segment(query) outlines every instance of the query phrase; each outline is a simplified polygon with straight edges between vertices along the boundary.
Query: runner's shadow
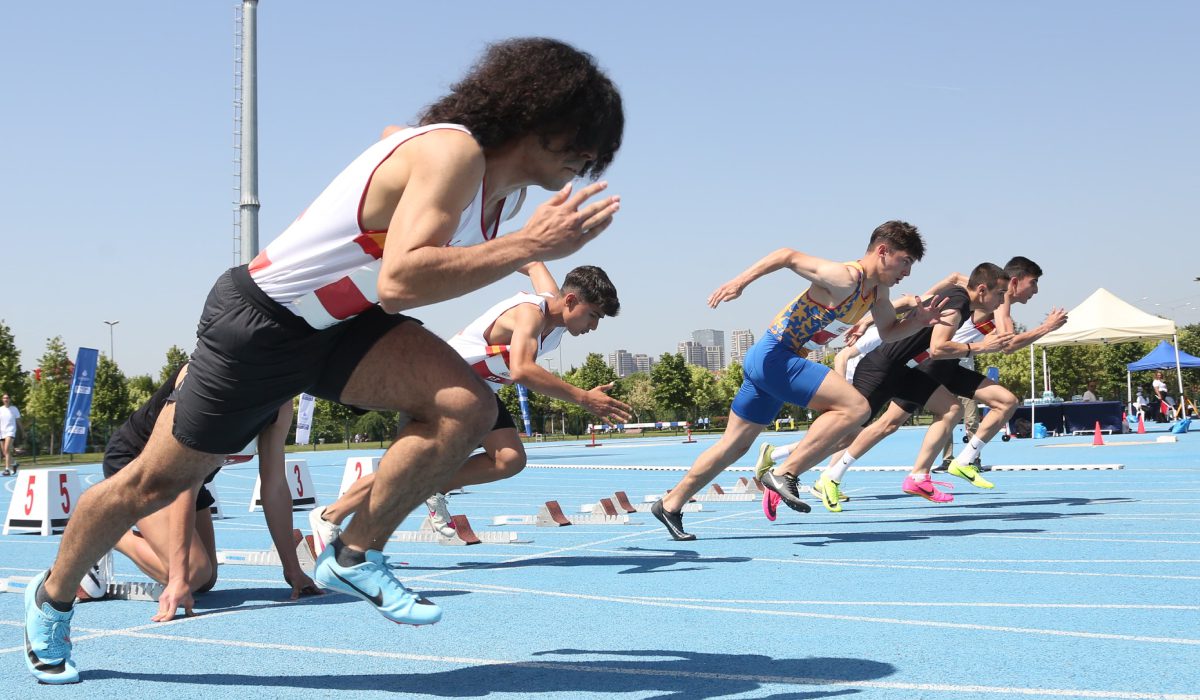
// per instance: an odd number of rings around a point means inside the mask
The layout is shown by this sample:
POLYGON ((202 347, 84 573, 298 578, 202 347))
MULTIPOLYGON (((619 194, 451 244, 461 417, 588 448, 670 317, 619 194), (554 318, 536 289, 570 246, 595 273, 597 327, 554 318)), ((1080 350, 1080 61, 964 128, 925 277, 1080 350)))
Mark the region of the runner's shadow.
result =
MULTIPOLYGON (((892 664, 859 658, 819 658, 777 659, 761 654, 719 654, 688 651, 646 650, 623 651, 560 649, 533 653, 535 660, 500 663, 486 663, 437 672, 378 673, 380 664, 415 664, 402 656, 395 660, 375 659, 371 674, 355 670, 339 675, 305 675, 291 671, 276 676, 268 669, 261 675, 225 673, 141 673, 111 670, 85 670, 80 674, 83 681, 111 679, 228 687, 273 694, 280 691, 263 689, 378 691, 404 695, 467 698, 506 693, 527 697, 540 693, 574 695, 589 693, 616 698, 624 693, 673 700, 713 698, 755 692, 767 686, 786 688, 789 692, 772 696, 778 700, 812 700, 857 694, 862 690, 853 687, 856 682, 873 681, 896 673, 892 664), (573 661, 549 657, 611 656, 601 660, 573 661)), ((214 666, 225 662, 214 658, 214 666)))
MULTIPOLYGON (((911 542, 950 537, 966 537, 984 534, 1039 534, 1047 531, 1038 529, 981 529, 947 529, 912 531, 885 531, 854 533, 832 533, 828 532, 814 533, 811 537, 824 539, 820 541, 799 541, 795 543, 807 547, 823 547, 836 544, 894 542, 911 542)), ((790 537, 797 537, 793 533, 790 537)))
POLYGON ((701 556, 698 552, 691 550, 650 549, 635 547, 623 547, 622 551, 637 552, 663 552, 659 555, 633 556, 620 555, 606 556, 571 556, 535 557, 508 562, 460 562, 455 565, 442 567, 430 566, 404 566, 405 571, 449 571, 517 569, 535 567, 574 567, 597 566, 628 567, 616 573, 621 574, 670 573, 704 570, 715 564, 744 563, 752 561, 751 557, 715 557, 701 556))
POLYGON ((195 610, 209 612, 238 608, 244 609, 264 608, 282 604, 310 604, 317 605, 349 602, 354 599, 348 596, 332 595, 328 592, 323 595, 313 595, 303 596, 295 601, 290 600, 291 587, 284 587, 281 581, 281 586, 269 588, 219 588, 195 597, 195 610), (247 608, 247 603, 262 603, 259 605, 247 608))

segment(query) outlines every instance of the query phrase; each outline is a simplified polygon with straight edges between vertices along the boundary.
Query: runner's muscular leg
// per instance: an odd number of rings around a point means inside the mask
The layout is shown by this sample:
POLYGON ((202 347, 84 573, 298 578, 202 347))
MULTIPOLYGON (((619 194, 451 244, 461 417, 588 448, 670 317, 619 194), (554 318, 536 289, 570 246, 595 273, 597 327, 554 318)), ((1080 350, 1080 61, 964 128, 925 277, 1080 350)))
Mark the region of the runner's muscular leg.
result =
POLYGON ((962 415, 963 409, 958 397, 940 386, 925 404, 925 408, 933 414, 934 420, 927 430, 920 447, 911 473, 928 473, 937 455, 942 449, 962 415))
POLYGON ((804 439, 782 464, 776 466, 772 471, 778 476, 788 473, 798 476, 835 452, 842 443, 845 436, 854 430, 869 418, 869 407, 865 398, 845 380, 830 372, 824 378, 808 407, 822 412, 811 425, 804 439))
POLYGON ((680 481, 662 500, 664 509, 670 512, 680 512, 682 508, 690 499, 721 472, 746 453, 765 426, 742 419, 734 413, 730 413, 726 430, 716 444, 705 450, 696 460, 687 473, 680 481))
POLYGON ((502 428, 490 432, 483 442, 484 452, 470 457, 441 489, 443 493, 467 486, 488 483, 513 477, 524 469, 527 460, 526 453, 517 431, 512 428, 502 428))
POLYGON ((885 412, 876 420, 861 430, 847 449, 856 459, 864 456, 880 442, 897 431, 912 415, 891 401, 887 402, 885 412))
POLYGON ((380 549, 406 515, 444 484, 494 426, 497 411, 495 396, 450 346, 417 323, 404 323, 385 334, 360 361, 343 390, 340 401, 353 406, 403 411, 412 419, 381 458, 368 497, 340 538, 356 550, 380 549))
POLYGON ((1010 391, 989 379, 980 384, 975 393, 973 398, 981 401, 991 409, 981 422, 975 436, 985 443, 991 440, 1001 428, 1011 418, 1017 407, 1017 399, 1010 391))
POLYGON ((204 477, 223 464, 223 456, 204 453, 185 447, 172 434, 175 404, 169 403, 162 410, 146 447, 141 454, 115 475, 96 484, 83 493, 63 535, 56 560, 44 585, 46 593, 54 600, 64 602, 72 600, 79 582, 94 563, 115 545, 137 520, 164 507, 183 491, 203 481, 204 477))

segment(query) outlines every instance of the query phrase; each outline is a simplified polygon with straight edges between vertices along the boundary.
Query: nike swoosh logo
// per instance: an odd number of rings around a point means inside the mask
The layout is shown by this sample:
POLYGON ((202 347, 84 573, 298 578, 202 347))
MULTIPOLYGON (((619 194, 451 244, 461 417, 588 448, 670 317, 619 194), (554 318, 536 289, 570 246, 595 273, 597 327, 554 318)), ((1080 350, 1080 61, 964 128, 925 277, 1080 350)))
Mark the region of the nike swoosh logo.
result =
POLYGON ((373 595, 369 594, 354 584, 338 574, 336 571, 332 571, 335 577, 359 593, 363 597, 371 602, 377 607, 382 607, 383 603, 383 599, 381 591, 373 595))
POLYGON ((53 664, 48 663, 41 660, 32 649, 26 631, 25 636, 25 649, 30 662, 36 670, 43 672, 58 674, 65 670, 65 660, 61 660, 57 663, 53 664))

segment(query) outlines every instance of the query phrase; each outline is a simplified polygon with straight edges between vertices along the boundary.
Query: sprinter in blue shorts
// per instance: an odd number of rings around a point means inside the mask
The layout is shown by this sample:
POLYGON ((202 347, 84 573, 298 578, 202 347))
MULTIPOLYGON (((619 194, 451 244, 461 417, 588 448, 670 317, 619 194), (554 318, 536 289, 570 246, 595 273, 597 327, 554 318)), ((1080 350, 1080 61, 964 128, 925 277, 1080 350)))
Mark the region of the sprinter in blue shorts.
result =
POLYGON ((821 364, 807 360, 806 356, 843 334, 870 310, 885 341, 899 339, 938 322, 941 309, 937 297, 920 304, 900 322, 886 290, 910 274, 912 265, 924 256, 924 242, 916 227, 901 221, 888 221, 874 230, 865 254, 858 261, 839 263, 782 248, 763 258, 709 295, 708 304, 712 308, 737 298, 752 281, 786 267, 812 284, 780 311, 763 336, 745 356, 743 383, 733 402, 724 436, 697 459, 683 479, 651 508, 674 540, 691 540, 696 538, 683 530, 681 510, 688 500, 747 451, 764 428, 773 421, 785 402, 821 411, 820 417, 812 424, 802 447, 762 478, 763 484, 793 510, 808 512, 811 508, 799 498, 795 476, 822 459, 841 438, 869 418, 865 399, 840 377, 821 364))

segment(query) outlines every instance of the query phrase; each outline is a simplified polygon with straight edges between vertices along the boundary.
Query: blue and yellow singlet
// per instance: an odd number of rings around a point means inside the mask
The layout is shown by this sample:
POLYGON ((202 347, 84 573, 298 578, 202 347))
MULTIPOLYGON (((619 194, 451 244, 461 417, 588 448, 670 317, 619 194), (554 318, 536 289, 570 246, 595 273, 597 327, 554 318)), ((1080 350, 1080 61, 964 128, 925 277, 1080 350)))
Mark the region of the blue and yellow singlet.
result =
POLYGON ((826 307, 812 300, 807 290, 798 296, 779 312, 767 330, 778 343, 802 357, 826 345, 846 331, 869 311, 876 298, 876 288, 865 294, 863 288, 865 275, 859 262, 845 262, 859 272, 858 282, 852 294, 835 307, 826 307))

